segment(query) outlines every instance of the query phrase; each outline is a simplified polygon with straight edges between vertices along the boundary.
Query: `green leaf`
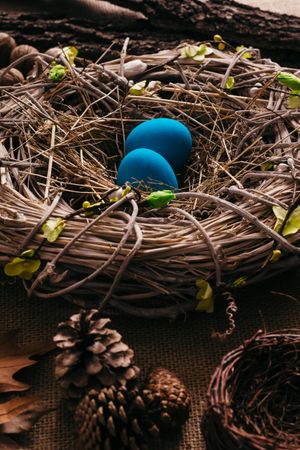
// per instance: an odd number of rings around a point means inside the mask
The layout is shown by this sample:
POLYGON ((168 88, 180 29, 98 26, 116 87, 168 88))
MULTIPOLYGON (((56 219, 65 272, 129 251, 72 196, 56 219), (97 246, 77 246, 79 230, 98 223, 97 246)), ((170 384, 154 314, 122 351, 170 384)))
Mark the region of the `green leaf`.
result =
POLYGON ((137 96, 142 95, 145 91, 147 81, 145 80, 142 81, 137 83, 130 87, 129 92, 131 95, 135 95, 137 96))
POLYGON ((238 287, 246 284, 247 278, 246 276, 240 276, 240 277, 233 281, 230 285, 230 287, 238 287))
POLYGON ((55 65, 49 70, 48 74, 48 78, 51 80, 56 81, 60 81, 65 75, 67 71, 67 69, 65 66, 61 65, 57 64, 59 65, 55 65))
POLYGON ((44 234, 44 238, 46 238, 48 242, 52 243, 56 241, 65 227, 65 221, 61 218, 52 218, 43 224, 42 229, 44 234))
POLYGON ((16 257, 10 262, 8 263, 4 266, 4 273, 8 276, 18 276, 23 270, 23 263, 25 260, 24 258, 16 257))
POLYGON ((17 257, 15 257, 11 262, 7 263, 4 267, 4 273, 8 276, 18 276, 23 279, 30 280, 35 272, 39 270, 42 261, 35 259, 28 259, 17 257))
POLYGON ((193 59, 194 60, 198 62, 203 62, 205 59, 205 54, 198 54, 194 56, 193 59))
MULTIPOLYGON (((247 51, 243 53, 242 57, 246 59, 251 59, 253 56, 254 55, 250 52, 247 51)), ((238 52, 246 47, 243 45, 241 45, 236 47, 236 51, 238 52)))
POLYGON ((205 44, 201 44, 198 48, 197 55, 201 54, 208 55, 212 54, 213 53, 213 49, 205 44))
POLYGON ((292 74, 285 72, 281 72, 276 76, 276 80, 280 82, 282 84, 288 87, 293 90, 297 90, 296 91, 300 90, 300 78, 292 74))
POLYGON ((33 249, 28 249, 24 251, 23 251, 20 256, 21 257, 26 259, 27 258, 32 258, 34 256, 35 252, 33 249))
POLYGON ((214 310, 214 300, 213 291, 210 285, 206 280, 200 278, 196 280, 196 285, 199 289, 196 295, 196 299, 198 300, 198 303, 196 307, 196 311, 204 311, 208 313, 212 313, 214 310))
POLYGON ((230 90, 231 89, 233 88, 235 84, 235 80, 233 76, 229 76, 226 83, 225 88, 230 90))
POLYGON ((275 216, 277 220, 276 221, 274 228, 275 231, 278 232, 285 218, 287 211, 283 208, 279 206, 273 206, 272 209, 275 216))
POLYGON ((197 55, 198 47, 199 46, 193 45, 189 45, 187 46, 182 48, 181 51, 181 56, 184 58, 192 58, 197 55))
POLYGON ((262 163, 261 166, 261 170, 264 171, 269 171, 273 169, 273 165, 272 163, 267 161, 267 162, 262 163))
POLYGON ((226 48, 226 47, 225 43, 221 42, 218 44, 218 49, 222 51, 226 48))
POLYGON ((212 54, 214 50, 210 47, 205 44, 201 44, 198 46, 194 45, 190 45, 185 47, 181 49, 181 56, 184 58, 191 58, 196 61, 200 62, 204 62, 205 56, 212 54))
MULTIPOLYGON (((290 215, 286 223, 282 232, 282 235, 285 236, 289 235, 294 234, 300 230, 300 206, 298 206, 290 215)), ((279 206, 273 206, 272 208, 275 216, 277 220, 274 229, 277 233, 278 232, 286 216, 287 212, 285 209, 279 206)))
POLYGON ((62 49, 62 53, 66 58, 69 61, 70 65, 74 66, 75 64, 74 62, 78 54, 78 50, 76 47, 72 46, 67 46, 62 49))
POLYGON ((176 199, 176 195, 170 190, 164 190, 160 191, 157 191, 150 194, 146 199, 146 202, 147 200, 149 206, 153 208, 160 208, 165 206, 173 200, 176 199))
POLYGON ((288 109, 296 109, 300 108, 300 90, 292 90, 290 93, 289 97, 288 95, 287 105, 288 109))

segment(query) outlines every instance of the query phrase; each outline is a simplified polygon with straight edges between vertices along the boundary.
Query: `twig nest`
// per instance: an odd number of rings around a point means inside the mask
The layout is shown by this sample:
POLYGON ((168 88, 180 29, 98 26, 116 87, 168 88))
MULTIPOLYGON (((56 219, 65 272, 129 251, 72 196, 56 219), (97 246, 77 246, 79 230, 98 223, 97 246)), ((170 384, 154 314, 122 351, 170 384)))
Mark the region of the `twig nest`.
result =
POLYGON ((299 420, 300 388, 299 378, 300 372, 300 329, 292 331, 284 331, 279 334, 274 333, 266 334, 260 332, 241 346, 226 355, 212 377, 208 392, 208 407, 202 423, 202 429, 206 442, 207 450, 239 449, 256 450, 262 449, 267 450, 300 450, 300 424, 299 420))
POLYGON ((23 82, 24 81, 24 77, 22 73, 17 69, 15 68, 11 68, 10 70, 5 73, 4 74, 4 70, 0 71, 0 85, 3 86, 9 86, 14 84, 23 82))
POLYGON ((20 59, 20 61, 18 65, 17 63, 17 68, 25 75, 31 70, 34 64, 35 60, 35 54, 39 52, 38 51, 35 47, 29 45, 23 44, 14 48, 10 56, 10 62, 14 62, 20 59))
POLYGON ((4 67, 8 65, 9 63, 10 57, 12 50, 16 47, 16 43, 13 37, 12 37, 6 33, 1 32, 0 35, 0 67, 4 67))

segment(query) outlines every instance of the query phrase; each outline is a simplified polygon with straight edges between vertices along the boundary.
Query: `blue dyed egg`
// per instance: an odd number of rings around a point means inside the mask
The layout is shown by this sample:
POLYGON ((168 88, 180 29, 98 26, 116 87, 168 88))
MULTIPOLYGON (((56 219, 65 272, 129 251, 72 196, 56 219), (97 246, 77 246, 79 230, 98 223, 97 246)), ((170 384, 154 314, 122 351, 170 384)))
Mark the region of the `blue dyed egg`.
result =
POLYGON ((166 118, 157 118, 142 123, 133 129, 128 136, 125 143, 125 152, 126 154, 138 148, 148 148, 159 153, 161 155, 167 160, 175 172, 182 170, 182 169, 190 154, 192 147, 192 139, 191 134, 187 127, 177 120, 166 118))
POLYGON ((169 163, 158 153, 146 148, 138 148, 127 154, 123 159, 119 167, 117 178, 117 184, 120 186, 128 181, 134 186, 138 186, 140 189, 148 191, 155 191, 165 189, 178 190, 178 183, 173 170, 169 163))

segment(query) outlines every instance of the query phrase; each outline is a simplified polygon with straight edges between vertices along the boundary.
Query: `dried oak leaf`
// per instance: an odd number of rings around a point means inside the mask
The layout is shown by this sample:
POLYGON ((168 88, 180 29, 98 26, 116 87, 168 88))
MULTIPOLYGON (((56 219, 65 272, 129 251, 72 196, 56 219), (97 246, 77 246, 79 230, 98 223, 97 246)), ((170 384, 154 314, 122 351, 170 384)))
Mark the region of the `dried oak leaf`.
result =
POLYGON ((29 389, 28 385, 13 378, 14 374, 26 367, 36 364, 36 361, 29 358, 30 356, 47 352, 53 348, 53 343, 42 343, 26 346, 19 346, 15 341, 16 334, 15 330, 0 336, 0 393, 4 393, 14 391, 23 391, 29 389))
MULTIPOLYGON (((0 336, 0 393, 6 393, 14 391, 24 391, 28 389, 29 385, 16 380, 13 377, 19 370, 37 363, 29 357, 30 356, 48 352, 55 347, 52 342, 34 344, 21 346, 16 343, 16 331, 14 330, 0 336)), ((29 397, 15 397, 0 403, 0 450, 6 450, 21 449, 21 447, 11 439, 4 434, 20 433, 24 431, 28 431, 42 415, 50 410, 43 407, 39 402, 39 396, 31 396, 29 397)))
POLYGON ((40 405, 38 396, 32 396, 30 397, 16 397, 4 403, 0 403, 0 433, 4 433, 13 434, 19 433, 30 430, 31 428, 36 422, 45 412, 45 408, 40 405))

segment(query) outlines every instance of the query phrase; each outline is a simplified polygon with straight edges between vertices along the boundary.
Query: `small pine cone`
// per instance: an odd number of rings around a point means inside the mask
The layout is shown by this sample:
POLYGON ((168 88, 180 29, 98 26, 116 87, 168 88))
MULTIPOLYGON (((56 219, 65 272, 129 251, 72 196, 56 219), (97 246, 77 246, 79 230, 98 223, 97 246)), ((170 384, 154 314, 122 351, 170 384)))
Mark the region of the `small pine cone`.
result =
POLYGON ((144 387, 142 395, 147 407, 148 414, 151 419, 157 425, 160 430, 164 432, 183 425, 189 416, 191 399, 186 387, 176 375, 170 371, 164 368, 156 368, 149 375, 147 383, 144 387))
POLYGON ((121 340, 122 336, 115 330, 109 328, 110 320, 103 318, 97 310, 81 310, 78 314, 72 315, 68 321, 58 324, 58 331, 54 339, 57 345, 61 350, 56 359, 55 375, 59 382, 67 397, 78 401, 87 391, 94 387, 99 389, 104 386, 110 386, 114 384, 127 384, 130 380, 134 383, 139 374, 139 369, 133 365, 134 352, 121 340))
POLYGON ((124 385, 117 387, 114 385, 107 388, 104 388, 99 391, 93 389, 85 395, 75 410, 75 421, 78 427, 79 439, 81 446, 84 450, 138 450, 147 449, 146 441, 147 436, 157 437, 160 434, 158 428, 147 418, 146 407, 137 387, 129 389, 124 385))

